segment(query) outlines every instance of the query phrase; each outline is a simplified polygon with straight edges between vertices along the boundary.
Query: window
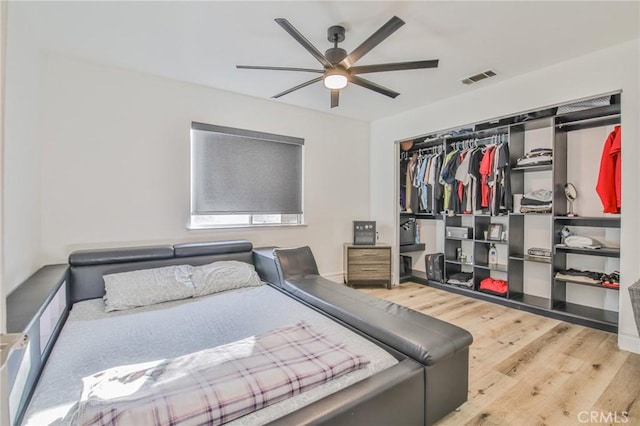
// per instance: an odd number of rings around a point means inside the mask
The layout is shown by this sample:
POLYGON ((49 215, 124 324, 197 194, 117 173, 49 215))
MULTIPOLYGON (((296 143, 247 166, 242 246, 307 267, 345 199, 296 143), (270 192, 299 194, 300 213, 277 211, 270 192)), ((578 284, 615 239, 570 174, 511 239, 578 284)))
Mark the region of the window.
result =
POLYGON ((191 217, 190 228, 245 226, 297 225, 302 223, 302 163, 304 139, 193 122, 191 128, 191 217))

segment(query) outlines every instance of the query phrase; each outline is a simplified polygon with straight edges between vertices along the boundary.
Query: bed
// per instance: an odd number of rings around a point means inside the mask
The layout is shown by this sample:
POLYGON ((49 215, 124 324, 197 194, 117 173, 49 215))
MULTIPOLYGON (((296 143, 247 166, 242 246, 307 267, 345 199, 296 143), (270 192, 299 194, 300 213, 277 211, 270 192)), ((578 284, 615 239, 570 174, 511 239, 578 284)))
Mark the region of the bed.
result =
POLYGON ((176 360, 221 348, 251 339, 271 337, 270 332, 301 324, 367 360, 360 367, 309 389, 233 419, 226 424, 238 425, 281 424, 431 424, 466 400, 470 335, 461 329, 320 278, 310 249, 276 250, 273 256, 258 256, 248 240, 73 252, 69 257, 68 284, 70 313, 45 365, 22 419, 24 425, 75 424, 87 386, 87 379, 111 371, 163 360, 176 360), (105 313, 105 279, 132 271, 148 271, 175 265, 208 265, 220 261, 253 264, 265 283, 194 297, 105 313))

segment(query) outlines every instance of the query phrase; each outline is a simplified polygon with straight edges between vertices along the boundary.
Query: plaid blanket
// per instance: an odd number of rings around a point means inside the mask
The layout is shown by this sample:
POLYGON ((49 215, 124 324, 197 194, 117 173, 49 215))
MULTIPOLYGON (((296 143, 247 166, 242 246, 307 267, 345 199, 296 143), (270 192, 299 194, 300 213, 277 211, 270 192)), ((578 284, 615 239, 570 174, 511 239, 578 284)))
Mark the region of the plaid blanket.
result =
POLYGON ((333 341, 304 322, 280 328, 264 334, 172 359, 113 368, 85 378, 82 396, 74 415, 74 424, 88 425, 218 425, 313 388, 334 378, 360 368, 370 362, 364 356, 350 352, 342 343, 333 341))

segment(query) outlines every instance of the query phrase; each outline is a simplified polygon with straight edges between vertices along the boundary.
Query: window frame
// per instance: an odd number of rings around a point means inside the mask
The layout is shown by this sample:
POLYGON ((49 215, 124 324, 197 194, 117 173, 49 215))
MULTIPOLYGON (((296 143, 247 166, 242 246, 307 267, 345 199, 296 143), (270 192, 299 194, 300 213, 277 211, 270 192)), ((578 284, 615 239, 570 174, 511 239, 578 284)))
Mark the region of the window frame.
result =
POLYGON ((196 122, 192 122, 190 134, 190 208, 187 229, 192 230, 222 229, 233 228, 265 228, 288 227, 306 227, 304 212, 305 200, 304 194, 305 180, 305 152, 304 139, 243 129, 227 127, 196 122), (301 213, 238 213, 200 214, 194 213, 194 190, 195 176, 194 139, 193 130, 201 130, 233 136, 241 136, 273 143, 286 143, 287 139, 301 141, 295 144, 300 146, 301 151, 300 160, 300 193, 301 213), (279 221, 268 221, 267 216, 281 215, 279 221), (243 218, 236 222, 231 219, 235 217, 243 218), (283 217, 287 215, 288 219, 283 217))

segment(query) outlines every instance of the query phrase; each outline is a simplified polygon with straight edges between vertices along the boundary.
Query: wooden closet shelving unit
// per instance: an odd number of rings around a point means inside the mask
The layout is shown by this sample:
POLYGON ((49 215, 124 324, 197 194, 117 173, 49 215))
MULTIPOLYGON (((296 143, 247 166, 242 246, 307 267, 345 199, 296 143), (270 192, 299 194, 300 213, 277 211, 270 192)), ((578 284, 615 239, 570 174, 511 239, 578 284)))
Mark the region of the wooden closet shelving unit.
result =
MULTIPOLYGON (((510 161, 511 194, 524 194, 528 179, 550 178, 553 192, 552 213, 522 213, 510 211, 496 217, 485 213, 448 215, 443 212, 412 213, 416 219, 437 221, 441 230, 451 226, 472 228, 471 239, 442 235, 441 245, 445 256, 445 283, 430 281, 423 272, 414 270, 408 278, 413 281, 449 291, 612 332, 618 332, 618 311, 597 308, 569 297, 569 288, 589 288, 602 293, 603 300, 607 292, 618 292, 615 288, 554 278, 557 272, 571 267, 573 256, 584 256, 615 259, 620 257, 620 248, 583 249, 564 247, 560 232, 564 226, 592 229, 620 229, 620 215, 589 217, 567 217, 568 206, 563 189, 567 181, 569 134, 575 131, 620 124, 620 93, 610 95, 610 104, 564 114, 557 114, 558 106, 528 113, 529 119, 522 120, 522 114, 478 124, 461 126, 457 130, 464 128, 480 129, 462 135, 450 136, 448 130, 415 138, 411 151, 442 145, 442 152, 449 152, 456 142, 471 138, 481 138, 497 135, 507 135, 510 161), (552 135, 553 164, 516 167, 516 160, 526 153, 525 135, 532 130, 545 129, 552 135), (553 253, 548 260, 528 256, 525 244, 525 232, 532 217, 546 228, 547 248, 553 253), (540 271, 547 267, 548 272, 538 274, 549 282, 543 292, 528 292, 526 270, 533 264, 540 271), (479 282, 488 276, 508 281, 508 292, 503 296, 480 291, 479 282), (473 273, 473 288, 465 288, 446 284, 447 277, 461 271, 473 273), (506 239, 499 241, 485 240, 484 233, 490 225, 500 223, 507 232, 506 239), (487 256, 490 245, 495 244, 501 254, 498 265, 489 265, 487 256), (462 262, 457 257, 459 249, 474 257, 472 262, 462 262)), ((435 247, 434 241, 428 241, 426 246, 435 247)))

